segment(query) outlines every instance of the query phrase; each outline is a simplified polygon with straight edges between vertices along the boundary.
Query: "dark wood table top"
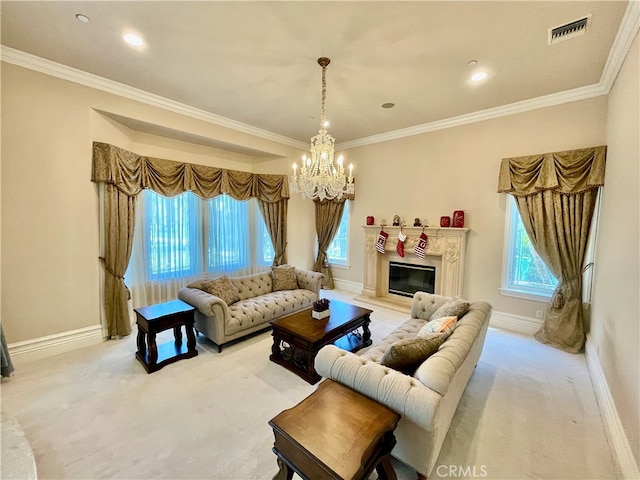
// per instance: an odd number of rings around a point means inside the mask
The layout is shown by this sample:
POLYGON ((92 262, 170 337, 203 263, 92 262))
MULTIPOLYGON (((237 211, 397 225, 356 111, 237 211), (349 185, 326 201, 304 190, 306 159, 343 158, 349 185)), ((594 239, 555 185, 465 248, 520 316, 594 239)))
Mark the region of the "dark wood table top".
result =
POLYGON ((159 304, 135 308, 134 311, 148 321, 150 321, 170 315, 193 311, 196 309, 189 304, 180 300, 174 300, 168 302, 159 304))
POLYGON ((316 342, 321 340, 329 333, 353 321, 361 318, 372 313, 372 310, 338 301, 336 300, 330 300, 330 316, 323 319, 314 319, 311 314, 312 310, 311 308, 303 310, 287 316, 272 321, 271 323, 274 328, 281 329, 312 342, 316 342))
POLYGON ((334 381, 326 380, 319 385, 317 390, 293 408, 283 411, 269 422, 272 427, 301 446, 316 458, 320 460, 343 479, 351 479, 362 473, 362 460, 368 457, 386 433, 395 429, 400 415, 368 398, 334 381))

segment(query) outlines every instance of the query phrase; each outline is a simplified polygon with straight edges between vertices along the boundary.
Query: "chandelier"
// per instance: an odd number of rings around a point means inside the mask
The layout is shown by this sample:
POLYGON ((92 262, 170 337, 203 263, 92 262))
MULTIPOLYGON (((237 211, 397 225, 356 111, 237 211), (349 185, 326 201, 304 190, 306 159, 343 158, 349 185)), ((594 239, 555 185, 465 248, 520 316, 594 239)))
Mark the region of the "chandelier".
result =
POLYGON ((303 198, 307 197, 320 200, 329 199, 340 199, 346 194, 354 194, 354 186, 352 173, 353 165, 349 165, 349 175, 345 177, 345 171, 343 166, 344 156, 340 155, 334 163, 334 148, 335 140, 327 131, 328 123, 326 119, 325 105, 326 97, 326 69, 330 62, 330 58, 322 57, 318 59, 318 63, 322 68, 322 97, 320 125, 319 133, 311 138, 310 156, 303 155, 299 175, 297 169, 297 164, 293 163, 292 192, 302 193, 303 198))

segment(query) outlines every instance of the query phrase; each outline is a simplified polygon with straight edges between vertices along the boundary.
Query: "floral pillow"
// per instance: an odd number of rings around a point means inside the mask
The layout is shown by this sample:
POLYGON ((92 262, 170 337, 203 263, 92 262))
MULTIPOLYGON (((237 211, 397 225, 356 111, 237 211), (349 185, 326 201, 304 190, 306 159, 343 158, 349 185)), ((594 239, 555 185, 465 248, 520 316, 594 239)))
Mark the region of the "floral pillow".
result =
POLYGON ((456 326, 458 318, 457 316, 448 316, 435 319, 428 322, 421 328, 417 335, 418 337, 427 336, 434 333, 444 334, 446 339, 452 333, 456 326))
POLYGON ((228 305, 230 305, 240 300, 240 296, 238 290, 228 277, 225 275, 215 279, 202 281, 201 285, 201 289, 209 294, 214 295, 220 298, 228 305))
POLYGON ((273 291, 288 290, 293 290, 298 289, 297 279, 294 266, 283 265, 281 266, 273 267, 272 270, 273 291))
POLYGON ((446 339, 446 335, 442 333, 431 333, 421 337, 416 337, 399 340, 390 345, 379 362, 383 365, 389 367, 407 374, 412 374, 418 367, 423 362, 430 356, 437 351, 439 347, 446 339))

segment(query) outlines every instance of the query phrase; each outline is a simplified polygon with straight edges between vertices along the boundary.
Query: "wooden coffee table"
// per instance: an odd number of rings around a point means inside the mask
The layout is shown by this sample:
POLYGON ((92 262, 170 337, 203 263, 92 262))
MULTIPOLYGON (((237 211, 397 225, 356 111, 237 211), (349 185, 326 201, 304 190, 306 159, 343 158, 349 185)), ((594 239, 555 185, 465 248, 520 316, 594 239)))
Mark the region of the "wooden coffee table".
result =
POLYGON ((291 480, 294 472, 304 479, 317 480, 361 480, 368 479, 374 468, 380 480, 395 480, 396 476, 391 463, 390 454, 396 442, 394 432, 400 416, 386 407, 336 382, 324 380, 316 391, 292 408, 282 412, 269 422, 273 430, 275 439, 273 451, 277 456, 279 470, 273 480, 291 480))
POLYGON ((371 336, 369 328, 371 310, 331 299, 330 306, 330 316, 320 320, 312 318, 311 308, 271 321, 273 342, 270 360, 281 365, 295 373, 311 384, 317 383, 321 378, 314 369, 314 361, 317 353, 324 345, 333 344, 341 348, 352 352, 371 345, 371 336))

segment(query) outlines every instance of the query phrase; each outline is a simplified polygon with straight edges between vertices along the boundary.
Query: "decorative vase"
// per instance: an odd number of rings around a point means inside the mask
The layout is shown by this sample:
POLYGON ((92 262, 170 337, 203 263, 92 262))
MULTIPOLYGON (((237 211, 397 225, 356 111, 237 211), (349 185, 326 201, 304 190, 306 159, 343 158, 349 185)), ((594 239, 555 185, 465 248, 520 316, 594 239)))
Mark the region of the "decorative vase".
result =
POLYGON ((464 226, 464 211, 460 210, 457 210, 453 212, 453 224, 452 226, 456 228, 463 228, 464 226))
POLYGON ((328 309, 323 311, 318 311, 312 310, 312 318, 317 319, 322 319, 327 317, 330 316, 330 310, 328 309))
POLYGON ((448 216, 442 216, 440 219, 440 226, 443 227, 450 227, 451 222, 451 218, 448 216))

